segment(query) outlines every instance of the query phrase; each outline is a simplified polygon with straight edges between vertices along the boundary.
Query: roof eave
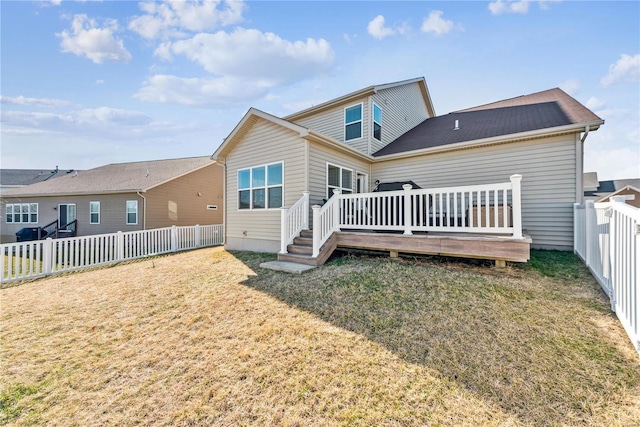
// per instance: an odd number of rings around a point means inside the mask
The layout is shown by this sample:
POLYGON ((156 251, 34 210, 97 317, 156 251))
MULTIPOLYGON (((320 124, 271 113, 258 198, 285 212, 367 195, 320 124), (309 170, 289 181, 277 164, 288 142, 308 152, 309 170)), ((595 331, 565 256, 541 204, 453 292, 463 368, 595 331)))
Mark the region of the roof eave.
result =
POLYGON ((374 94, 376 86, 371 86, 328 101, 284 117, 285 120, 292 121, 299 120, 308 116, 324 111, 353 100, 374 94))
POLYGON ((596 130, 605 122, 602 120, 592 122, 567 125, 552 128, 538 129, 538 130, 509 134, 457 143, 422 149, 408 151, 375 157, 373 162, 392 160, 428 154, 434 154, 443 152, 452 151, 510 142, 514 142, 518 140, 523 140, 574 132, 581 132, 588 126, 590 131, 596 130))
POLYGON ((125 190, 92 191, 75 192, 55 193, 41 193, 27 194, 23 193, 19 194, 10 194, 0 193, 0 198, 4 199, 7 198, 11 198, 54 197, 65 197, 78 196, 99 195, 120 194, 131 193, 136 193, 138 192, 143 193, 147 191, 144 189, 127 189, 125 190))

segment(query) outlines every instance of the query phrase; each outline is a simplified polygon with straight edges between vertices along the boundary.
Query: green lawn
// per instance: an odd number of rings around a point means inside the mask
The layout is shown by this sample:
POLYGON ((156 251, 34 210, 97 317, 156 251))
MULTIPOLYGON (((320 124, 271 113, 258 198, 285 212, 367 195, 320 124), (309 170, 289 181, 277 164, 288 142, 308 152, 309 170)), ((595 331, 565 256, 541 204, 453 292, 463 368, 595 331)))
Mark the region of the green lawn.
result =
POLYGON ((640 362, 596 282, 575 256, 566 253, 534 251, 530 263, 499 270, 480 263, 443 261, 439 258, 403 259, 342 257, 301 276, 259 269, 259 262, 275 259, 271 254, 231 253, 214 248, 182 253, 114 267, 48 278, 1 290, 1 355, 0 422, 11 425, 351 425, 518 426, 559 425, 630 426, 640 421, 640 362))

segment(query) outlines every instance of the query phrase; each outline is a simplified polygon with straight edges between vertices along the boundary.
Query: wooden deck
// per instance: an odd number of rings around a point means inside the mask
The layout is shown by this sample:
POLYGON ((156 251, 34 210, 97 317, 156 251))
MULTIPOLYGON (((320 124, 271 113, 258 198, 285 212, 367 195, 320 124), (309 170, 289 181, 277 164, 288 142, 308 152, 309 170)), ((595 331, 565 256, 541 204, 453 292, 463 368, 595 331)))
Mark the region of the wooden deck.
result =
POLYGON ((396 256, 400 253, 426 254, 468 258, 475 258, 495 260, 498 266, 504 266, 504 261, 521 262, 528 262, 530 255, 531 238, 527 236, 521 239, 515 239, 507 236, 485 235, 436 233, 416 234, 411 235, 367 232, 336 232, 336 247, 352 248, 383 251, 388 251, 392 257, 396 256))

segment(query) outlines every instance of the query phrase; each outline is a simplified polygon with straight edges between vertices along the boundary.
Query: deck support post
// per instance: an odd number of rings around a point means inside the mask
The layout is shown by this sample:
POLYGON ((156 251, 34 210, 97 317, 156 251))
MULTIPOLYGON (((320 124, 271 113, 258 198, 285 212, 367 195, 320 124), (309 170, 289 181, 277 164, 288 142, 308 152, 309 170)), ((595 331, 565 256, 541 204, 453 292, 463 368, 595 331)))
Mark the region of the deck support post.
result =
POLYGON ((504 260, 497 260, 499 259, 495 260, 495 264, 496 268, 505 268, 506 266, 506 261, 504 260))
POLYGON ((398 258, 399 254, 398 255, 398 251, 392 250, 390 252, 390 258, 398 258))
POLYGON ((411 184, 403 184, 404 196, 404 235, 412 235, 411 224, 411 217, 412 213, 411 206, 411 196, 410 192, 413 188, 411 184))

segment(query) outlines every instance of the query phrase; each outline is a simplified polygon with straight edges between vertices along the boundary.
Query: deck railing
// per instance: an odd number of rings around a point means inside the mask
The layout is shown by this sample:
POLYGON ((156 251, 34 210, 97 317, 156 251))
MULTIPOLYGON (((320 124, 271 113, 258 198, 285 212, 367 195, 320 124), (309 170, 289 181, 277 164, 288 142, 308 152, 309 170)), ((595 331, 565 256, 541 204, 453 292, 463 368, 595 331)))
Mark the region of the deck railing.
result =
POLYGON ((461 233, 501 234, 517 239, 522 239, 521 194, 521 175, 512 175, 508 183, 425 189, 412 189, 412 185, 405 185, 401 191, 349 194, 336 194, 323 206, 314 206, 313 223, 314 235, 313 256, 317 256, 321 247, 334 231, 345 229, 392 231, 402 231, 407 235, 422 231, 461 233))
POLYGON ((287 246, 292 243, 294 239, 302 230, 309 229, 309 192, 305 191, 302 196, 294 205, 289 208, 283 208, 281 211, 281 249, 280 253, 285 254, 287 253, 287 246))
POLYGON ((616 197, 606 203, 593 203, 593 201, 574 205, 574 252, 583 260, 610 300, 611 310, 615 312, 636 349, 640 354, 640 210, 624 203, 624 196, 616 197))
POLYGON ((224 238, 223 225, 177 226, 139 231, 124 232, 76 237, 4 244, 0 245, 0 251, 3 256, 3 261, 0 265, 0 283, 39 277, 69 271, 79 270, 102 265, 178 251, 223 244, 224 238))

